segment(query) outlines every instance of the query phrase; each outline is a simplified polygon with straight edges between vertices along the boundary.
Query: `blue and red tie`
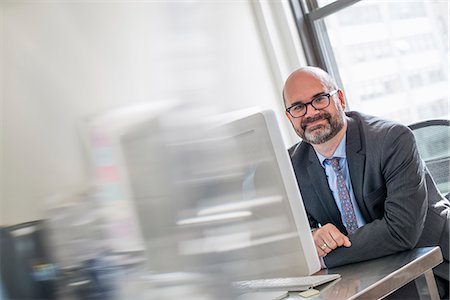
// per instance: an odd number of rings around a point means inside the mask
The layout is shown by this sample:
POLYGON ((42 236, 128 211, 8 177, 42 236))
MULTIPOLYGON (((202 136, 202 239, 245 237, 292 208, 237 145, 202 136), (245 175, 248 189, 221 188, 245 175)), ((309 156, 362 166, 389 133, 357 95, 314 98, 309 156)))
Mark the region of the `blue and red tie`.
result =
POLYGON ((355 213, 354 209, 347 186, 339 162, 341 158, 335 157, 327 160, 331 165, 337 177, 336 182, 339 198, 341 205, 345 226, 349 234, 354 233, 358 227, 355 213))

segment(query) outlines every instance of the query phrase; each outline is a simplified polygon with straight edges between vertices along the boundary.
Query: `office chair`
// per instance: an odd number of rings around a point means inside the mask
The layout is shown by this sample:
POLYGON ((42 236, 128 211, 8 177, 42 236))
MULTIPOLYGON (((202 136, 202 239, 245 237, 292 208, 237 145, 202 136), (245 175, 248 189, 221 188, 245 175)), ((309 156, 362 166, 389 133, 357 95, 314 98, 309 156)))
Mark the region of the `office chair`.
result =
POLYGON ((450 120, 438 119, 423 121, 409 125, 409 128, 414 132, 419 153, 426 165, 440 192, 449 198, 450 192, 450 120))

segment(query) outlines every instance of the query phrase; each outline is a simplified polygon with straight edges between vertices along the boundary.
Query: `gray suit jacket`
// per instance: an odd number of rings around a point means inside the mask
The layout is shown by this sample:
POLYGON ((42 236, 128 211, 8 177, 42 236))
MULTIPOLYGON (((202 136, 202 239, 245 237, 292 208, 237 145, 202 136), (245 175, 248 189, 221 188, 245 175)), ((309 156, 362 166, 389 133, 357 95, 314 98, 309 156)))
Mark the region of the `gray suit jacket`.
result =
MULTIPOLYGON (((450 203, 440 195, 419 156, 413 134, 406 126, 355 112, 347 112, 348 127, 346 136, 346 152, 351 181, 356 200, 367 223, 349 237, 353 245, 349 248, 341 247, 334 250, 324 258, 326 265, 330 267, 376 258, 420 246, 440 245, 444 255, 448 261, 448 234, 450 203)), ((311 145, 301 141, 289 149, 292 162, 311 227, 331 223, 338 227, 341 232, 347 234, 327 181, 325 173, 311 145)))

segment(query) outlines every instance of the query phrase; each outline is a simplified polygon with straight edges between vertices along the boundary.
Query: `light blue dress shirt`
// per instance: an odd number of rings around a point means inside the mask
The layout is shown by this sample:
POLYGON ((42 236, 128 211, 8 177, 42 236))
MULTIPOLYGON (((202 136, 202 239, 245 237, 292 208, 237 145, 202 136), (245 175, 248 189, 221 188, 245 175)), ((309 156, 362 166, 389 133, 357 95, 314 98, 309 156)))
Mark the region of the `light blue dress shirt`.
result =
POLYGON ((349 192, 351 200, 355 212, 358 228, 366 224, 366 222, 355 199, 352 186, 351 184, 349 170, 346 157, 346 135, 344 137, 331 157, 326 157, 322 155, 316 151, 316 155, 317 155, 321 164, 325 171, 327 178, 328 184, 332 192, 334 199, 339 210, 341 215, 341 219, 344 220, 343 215, 341 204, 338 194, 338 190, 336 182, 337 177, 330 163, 325 159, 335 157, 339 157, 340 159, 339 163, 346 183, 347 188, 349 192))

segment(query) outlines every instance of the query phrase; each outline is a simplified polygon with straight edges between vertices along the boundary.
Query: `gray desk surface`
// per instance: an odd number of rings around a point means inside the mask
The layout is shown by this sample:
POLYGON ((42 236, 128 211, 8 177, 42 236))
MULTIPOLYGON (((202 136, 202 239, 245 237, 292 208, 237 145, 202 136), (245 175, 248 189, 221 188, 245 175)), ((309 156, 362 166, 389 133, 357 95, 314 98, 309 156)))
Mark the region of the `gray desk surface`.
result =
MULTIPOLYGON (((369 261, 362 262, 321 271, 316 274, 339 273, 342 277, 337 280, 319 287, 320 295, 310 298, 303 298, 296 292, 290 292, 288 297, 283 299, 294 299, 311 300, 324 299, 329 300, 352 299, 378 299, 390 294, 407 283, 414 280, 419 288, 421 299, 438 299, 436 284, 431 269, 443 261, 440 247, 429 247, 427 248, 420 248, 369 261)), ((177 278, 164 281, 160 284, 151 277, 156 275, 144 266, 140 265, 135 269, 131 270, 121 277, 117 299, 215 299, 232 299, 222 295, 230 289, 219 290, 227 286, 208 285, 209 281, 202 277, 185 282, 177 278)), ((274 297, 272 292, 261 292, 243 299, 270 299, 274 297)))
POLYGON ((391 293, 411 281, 416 280, 416 282, 421 289, 421 297, 435 299, 437 295, 436 285, 432 273, 431 269, 443 261, 441 252, 439 247, 429 247, 425 248, 419 248, 369 261, 352 264, 327 270, 321 270, 316 274, 339 273, 342 277, 335 281, 320 287, 320 295, 309 298, 303 298, 298 295, 298 292, 291 292, 288 299, 376 299, 381 298, 391 293))

